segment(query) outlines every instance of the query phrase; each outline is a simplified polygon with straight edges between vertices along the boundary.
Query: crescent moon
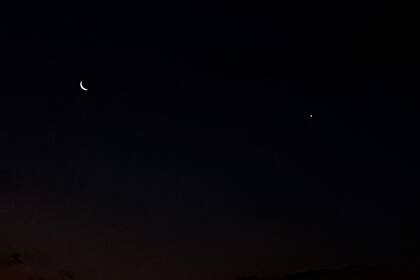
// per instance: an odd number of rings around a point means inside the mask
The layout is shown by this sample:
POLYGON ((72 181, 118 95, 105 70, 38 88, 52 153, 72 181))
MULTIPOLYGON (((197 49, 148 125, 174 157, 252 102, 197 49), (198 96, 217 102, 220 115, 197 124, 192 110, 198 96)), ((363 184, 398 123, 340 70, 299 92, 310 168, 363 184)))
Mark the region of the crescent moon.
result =
POLYGON ((80 81, 80 86, 82 90, 87 91, 89 90, 83 86, 83 81, 80 81))

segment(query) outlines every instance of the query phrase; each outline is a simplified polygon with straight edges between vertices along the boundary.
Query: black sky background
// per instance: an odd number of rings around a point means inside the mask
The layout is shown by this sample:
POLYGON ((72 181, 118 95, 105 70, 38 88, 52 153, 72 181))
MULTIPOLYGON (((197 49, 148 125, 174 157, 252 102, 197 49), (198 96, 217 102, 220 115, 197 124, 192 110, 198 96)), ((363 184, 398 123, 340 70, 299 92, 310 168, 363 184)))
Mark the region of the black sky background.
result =
POLYGON ((418 260, 418 146, 418 44, 415 39, 415 14, 410 7, 390 7, 376 3, 286 3, 276 7, 239 5, 234 7, 198 4, 144 4, 137 7, 98 7, 45 9, 42 15, 28 8, 3 18, 1 28, 1 97, 0 101, 1 137, 1 243, 5 251, 15 247, 28 254, 33 262, 72 267, 79 275, 93 279, 128 279, 134 277, 149 279, 228 279, 249 274, 277 274, 309 268, 359 263, 380 264, 416 264, 418 260), (79 89, 81 79, 90 90, 86 93, 79 89))

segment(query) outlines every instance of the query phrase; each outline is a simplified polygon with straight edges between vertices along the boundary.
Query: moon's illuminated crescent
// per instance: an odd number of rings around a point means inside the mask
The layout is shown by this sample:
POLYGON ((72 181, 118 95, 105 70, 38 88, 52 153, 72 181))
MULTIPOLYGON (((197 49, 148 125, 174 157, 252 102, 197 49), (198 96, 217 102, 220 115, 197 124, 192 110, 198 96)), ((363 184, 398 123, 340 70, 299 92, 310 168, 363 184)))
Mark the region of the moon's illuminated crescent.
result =
POLYGON ((83 86, 83 81, 80 81, 80 86, 82 90, 87 91, 88 89, 83 86))

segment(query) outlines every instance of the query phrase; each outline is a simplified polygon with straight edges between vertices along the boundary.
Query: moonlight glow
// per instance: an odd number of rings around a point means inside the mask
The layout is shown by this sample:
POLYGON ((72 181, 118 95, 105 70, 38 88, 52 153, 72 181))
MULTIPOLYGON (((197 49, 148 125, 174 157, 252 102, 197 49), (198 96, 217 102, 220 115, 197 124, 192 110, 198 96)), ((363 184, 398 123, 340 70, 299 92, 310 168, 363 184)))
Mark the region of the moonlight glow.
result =
POLYGON ((80 86, 82 90, 87 91, 88 89, 83 86, 83 81, 80 81, 80 86))

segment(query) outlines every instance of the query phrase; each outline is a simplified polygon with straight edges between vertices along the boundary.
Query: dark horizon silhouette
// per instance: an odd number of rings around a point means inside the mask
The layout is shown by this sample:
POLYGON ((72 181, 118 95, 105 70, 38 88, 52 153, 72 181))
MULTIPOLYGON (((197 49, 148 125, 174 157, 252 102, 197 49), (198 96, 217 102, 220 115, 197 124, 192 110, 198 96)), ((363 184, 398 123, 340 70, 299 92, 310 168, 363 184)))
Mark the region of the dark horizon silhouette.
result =
MULTIPOLYGON (((420 273, 419 267, 384 266, 378 266, 354 264, 352 265, 343 265, 336 267, 314 269, 289 273, 282 275, 261 276, 255 275, 242 276, 231 280, 325 280, 380 280, 403 279, 408 280, 413 279, 419 279, 420 273)), ((30 277, 27 279, 60 280, 67 279, 71 280, 78 279, 71 270, 59 270, 55 271, 49 270, 41 270, 30 264, 23 261, 24 257, 19 253, 15 252, 10 254, 9 258, 0 259, 0 276, 2 280, 19 280, 23 277, 30 277)))

